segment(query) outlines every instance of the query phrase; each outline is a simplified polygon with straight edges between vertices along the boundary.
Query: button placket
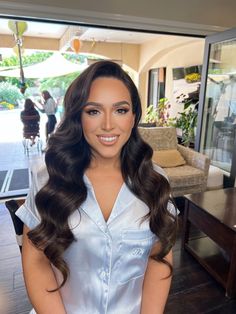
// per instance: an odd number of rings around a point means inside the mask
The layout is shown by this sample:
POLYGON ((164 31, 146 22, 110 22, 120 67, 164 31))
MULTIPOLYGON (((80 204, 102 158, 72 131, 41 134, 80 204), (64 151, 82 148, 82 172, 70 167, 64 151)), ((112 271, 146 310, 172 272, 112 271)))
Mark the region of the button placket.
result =
POLYGON ((110 275, 111 267, 112 249, 112 243, 111 238, 109 233, 109 229, 107 226, 105 234, 106 236, 106 264, 104 270, 105 273, 104 292, 106 303, 106 311, 107 311, 109 295, 109 289, 110 275))

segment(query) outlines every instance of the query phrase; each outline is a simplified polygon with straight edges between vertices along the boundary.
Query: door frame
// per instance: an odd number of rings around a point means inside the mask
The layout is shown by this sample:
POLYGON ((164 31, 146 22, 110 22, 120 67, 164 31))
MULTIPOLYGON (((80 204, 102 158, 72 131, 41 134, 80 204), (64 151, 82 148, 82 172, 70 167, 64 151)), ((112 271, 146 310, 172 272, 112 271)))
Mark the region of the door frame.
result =
POLYGON ((32 3, 25 3, 21 0, 17 1, 0 1, 0 18, 16 18, 20 17, 25 20, 29 19, 41 22, 64 23, 72 25, 86 25, 90 27, 100 27, 109 28, 156 33, 168 34, 204 38, 206 35, 225 30, 225 28, 220 26, 200 24, 180 21, 176 20, 171 20, 156 18, 152 18, 147 16, 137 16, 117 13, 117 11, 112 10, 104 12, 102 7, 99 8, 100 11, 79 9, 79 5, 75 8, 70 8, 69 3, 65 3, 65 7, 59 6, 53 6, 51 1, 47 5, 32 3))
MULTIPOLYGON (((218 43, 230 40, 236 39, 236 28, 233 28, 226 31, 219 33, 214 34, 206 37, 205 42, 204 54, 202 70, 201 83, 200 93, 199 97, 198 120, 197 132, 195 142, 195 150, 200 151, 202 133, 203 119, 204 112, 205 108, 205 100, 207 84, 207 79, 210 53, 212 44, 218 43)), ((230 173, 231 178, 236 178, 236 136, 235 138, 233 152, 232 163, 230 173)))

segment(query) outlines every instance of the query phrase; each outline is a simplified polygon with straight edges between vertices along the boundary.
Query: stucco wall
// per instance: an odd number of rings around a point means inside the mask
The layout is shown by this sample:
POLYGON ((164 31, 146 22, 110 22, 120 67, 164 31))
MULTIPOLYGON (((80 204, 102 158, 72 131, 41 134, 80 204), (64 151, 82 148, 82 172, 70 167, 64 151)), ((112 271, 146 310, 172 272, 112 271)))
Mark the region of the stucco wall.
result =
POLYGON ((143 45, 140 51, 140 61, 139 84, 139 88, 144 112, 147 105, 148 81, 148 71, 155 68, 166 67, 166 96, 169 100, 171 104, 170 115, 175 116, 178 111, 183 109, 180 104, 176 104, 173 99, 173 78, 172 69, 176 67, 185 67, 193 65, 200 65, 203 63, 204 43, 204 39, 193 39, 169 36, 161 37, 155 42, 149 42, 143 45))

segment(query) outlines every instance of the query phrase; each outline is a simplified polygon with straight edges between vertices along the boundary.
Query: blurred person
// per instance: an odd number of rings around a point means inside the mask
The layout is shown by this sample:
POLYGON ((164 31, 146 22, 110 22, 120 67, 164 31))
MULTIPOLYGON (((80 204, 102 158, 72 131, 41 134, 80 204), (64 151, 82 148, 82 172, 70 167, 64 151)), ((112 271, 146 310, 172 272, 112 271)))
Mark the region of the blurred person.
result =
POLYGON ((30 98, 26 98, 24 106, 24 110, 20 112, 20 117, 23 124, 24 125, 23 130, 23 137, 31 140, 31 146, 35 144, 35 139, 39 134, 39 125, 40 117, 39 112, 34 108, 35 104, 30 98))
POLYGON ((42 107, 41 109, 36 103, 35 105, 40 111, 41 112, 46 114, 48 119, 47 123, 46 124, 46 140, 47 142, 50 135, 54 130, 57 122, 56 115, 55 116, 57 109, 57 105, 55 101, 51 95, 47 90, 43 90, 45 91, 42 91, 42 95, 43 101, 39 101, 39 102, 42 107))

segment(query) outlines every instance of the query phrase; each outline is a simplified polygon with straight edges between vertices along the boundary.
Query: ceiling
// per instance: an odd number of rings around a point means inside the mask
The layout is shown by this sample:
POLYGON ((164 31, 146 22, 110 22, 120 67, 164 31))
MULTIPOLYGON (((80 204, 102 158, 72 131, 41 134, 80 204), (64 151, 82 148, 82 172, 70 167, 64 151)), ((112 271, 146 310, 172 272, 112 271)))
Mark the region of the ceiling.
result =
MULTIPOLYGON (((155 34, 145 33, 129 31, 124 31, 108 29, 98 28, 83 27, 79 27, 80 39, 85 41, 92 41, 117 42, 127 43, 134 44, 140 44, 158 37, 163 35, 155 34)), ((31 21, 26 23, 29 25, 27 30, 24 34, 24 36, 36 37, 49 38, 61 38, 66 31, 69 25, 58 24, 54 23, 50 23, 38 22, 31 21)), ((0 34, 8 35, 12 34, 11 30, 8 27, 8 19, 0 19, 0 34)))

